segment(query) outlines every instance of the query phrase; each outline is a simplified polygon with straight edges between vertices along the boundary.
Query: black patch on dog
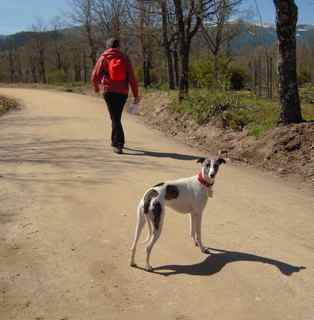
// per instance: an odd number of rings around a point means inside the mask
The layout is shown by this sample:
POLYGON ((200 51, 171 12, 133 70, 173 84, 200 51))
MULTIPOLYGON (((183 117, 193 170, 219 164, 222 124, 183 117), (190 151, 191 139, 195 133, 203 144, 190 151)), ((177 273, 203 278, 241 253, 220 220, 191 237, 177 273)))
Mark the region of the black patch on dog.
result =
POLYGON ((173 185, 167 185, 166 189, 166 193, 165 198, 167 200, 176 199, 179 195, 179 190, 177 186, 173 185))
POLYGON ((160 221, 161 217, 162 208, 160 202, 156 201, 158 202, 155 202, 152 210, 153 216, 153 223, 156 230, 160 229, 159 228, 160 221))
POLYGON ((150 190, 145 194, 144 199, 144 213, 146 214, 148 213, 151 200, 159 195, 159 194, 156 190, 152 189, 150 190))
POLYGON ((218 164, 225 164, 226 163, 225 159, 221 158, 220 157, 217 161, 220 163, 218 164))
POLYGON ((207 159, 203 157, 196 160, 198 161, 195 162, 199 163, 202 163, 207 159))
POLYGON ((154 186, 155 187, 159 187, 164 185, 164 182, 160 183, 159 183, 154 186))

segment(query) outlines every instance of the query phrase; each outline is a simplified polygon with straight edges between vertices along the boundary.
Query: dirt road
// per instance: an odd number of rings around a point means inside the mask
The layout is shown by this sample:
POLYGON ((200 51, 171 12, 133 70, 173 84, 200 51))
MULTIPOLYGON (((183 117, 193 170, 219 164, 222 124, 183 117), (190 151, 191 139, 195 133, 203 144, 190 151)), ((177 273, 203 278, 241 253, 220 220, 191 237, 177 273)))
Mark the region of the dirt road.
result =
MULTIPOLYGON (((134 230, 136 204, 147 187, 160 181, 191 175, 198 172, 198 165, 193 161, 196 151, 166 138, 159 132, 146 128, 134 117, 125 115, 125 126, 129 154, 120 156, 112 153, 108 140, 110 128, 103 101, 99 98, 49 91, 10 89, 0 89, 0 93, 15 97, 24 103, 23 110, 0 117, 0 320, 43 320, 172 319, 179 320, 202 319, 293 319, 314 320, 314 207, 313 190, 300 189, 296 184, 289 185, 276 177, 252 169, 235 167, 228 163, 222 170, 215 184, 215 196, 207 205, 203 227, 204 244, 220 250, 209 256, 201 254, 194 246, 188 235, 188 218, 168 210, 162 237, 152 253, 152 265, 158 269, 153 273, 129 267, 129 250, 134 230)), ((137 261, 140 266, 144 266, 144 248, 139 246, 137 261)))

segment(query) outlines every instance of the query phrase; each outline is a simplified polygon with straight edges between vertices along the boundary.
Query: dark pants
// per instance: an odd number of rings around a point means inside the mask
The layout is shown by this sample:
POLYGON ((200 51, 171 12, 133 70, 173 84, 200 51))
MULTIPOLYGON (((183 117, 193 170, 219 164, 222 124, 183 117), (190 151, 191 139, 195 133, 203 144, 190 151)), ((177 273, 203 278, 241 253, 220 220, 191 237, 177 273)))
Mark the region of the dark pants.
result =
POLYGON ((108 93, 104 93, 104 98, 107 104, 108 110, 111 118, 112 124, 111 145, 114 147, 123 148, 125 143, 125 140, 123 128, 121 123, 121 119, 123 110, 123 108, 127 100, 127 95, 111 92, 106 92, 108 93))

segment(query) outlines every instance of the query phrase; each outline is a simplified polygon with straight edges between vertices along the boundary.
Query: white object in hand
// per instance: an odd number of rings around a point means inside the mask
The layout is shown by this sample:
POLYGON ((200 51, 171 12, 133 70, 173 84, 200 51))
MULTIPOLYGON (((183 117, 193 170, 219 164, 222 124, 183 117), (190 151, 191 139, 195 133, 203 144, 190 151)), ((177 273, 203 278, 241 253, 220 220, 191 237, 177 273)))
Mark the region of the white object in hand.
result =
POLYGON ((137 115, 139 112, 139 104, 131 103, 128 108, 128 113, 135 115, 137 115))

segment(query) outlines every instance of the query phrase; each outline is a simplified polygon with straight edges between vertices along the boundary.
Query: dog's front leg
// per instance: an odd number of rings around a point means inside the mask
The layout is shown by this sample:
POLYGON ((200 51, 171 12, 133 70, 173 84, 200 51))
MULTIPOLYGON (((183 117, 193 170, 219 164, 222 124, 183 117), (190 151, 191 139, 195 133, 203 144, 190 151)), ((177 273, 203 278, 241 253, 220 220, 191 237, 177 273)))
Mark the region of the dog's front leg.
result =
POLYGON ((199 212, 195 214, 196 224, 196 237, 198 245, 202 253, 210 254, 210 252, 209 248, 205 247, 202 242, 202 230, 201 232, 202 224, 202 212, 199 212))
POLYGON ((198 244, 196 236, 196 227, 197 219, 196 215, 192 212, 191 214, 190 212, 190 235, 196 247, 197 245, 198 247, 198 244))

